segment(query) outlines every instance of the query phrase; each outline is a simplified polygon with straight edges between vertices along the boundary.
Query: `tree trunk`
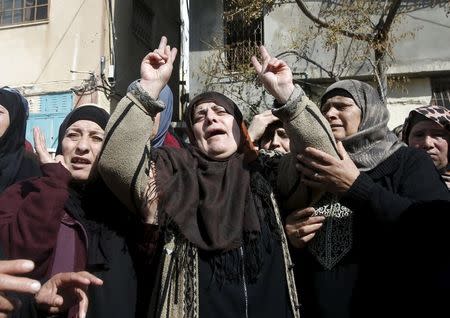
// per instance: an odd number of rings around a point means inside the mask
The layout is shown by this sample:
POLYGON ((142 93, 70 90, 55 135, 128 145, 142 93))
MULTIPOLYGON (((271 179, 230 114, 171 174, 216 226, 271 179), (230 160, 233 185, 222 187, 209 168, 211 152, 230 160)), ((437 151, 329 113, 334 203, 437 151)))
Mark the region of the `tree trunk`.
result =
POLYGON ((375 50, 375 55, 376 75, 378 82, 378 91, 382 100, 386 103, 387 99, 387 86, 388 88, 387 72, 388 66, 387 68, 386 53, 384 50, 376 49, 375 50))

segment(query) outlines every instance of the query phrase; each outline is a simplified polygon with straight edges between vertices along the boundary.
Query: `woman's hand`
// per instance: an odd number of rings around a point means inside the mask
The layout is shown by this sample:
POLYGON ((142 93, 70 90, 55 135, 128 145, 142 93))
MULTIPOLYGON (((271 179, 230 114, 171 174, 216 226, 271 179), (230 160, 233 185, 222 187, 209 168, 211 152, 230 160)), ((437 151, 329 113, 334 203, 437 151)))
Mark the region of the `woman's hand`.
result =
POLYGON ((285 104, 294 90, 293 78, 291 70, 287 64, 282 60, 270 56, 265 47, 260 45, 260 53, 262 61, 262 65, 255 56, 252 56, 251 60, 259 78, 268 92, 281 104, 285 104))
POLYGON ((337 159, 326 153, 317 149, 309 147, 305 149, 305 153, 296 157, 300 163, 296 165, 297 168, 302 175, 301 181, 305 184, 312 187, 322 189, 335 194, 343 194, 350 188, 359 175, 360 173, 358 169, 345 150, 341 142, 337 142, 338 153, 341 159, 342 160, 337 159))
POLYGON ((177 54, 177 48, 171 48, 167 43, 167 37, 162 36, 159 47, 145 56, 141 63, 141 70, 140 68, 141 78, 140 85, 145 89, 152 98, 157 99, 161 91, 168 82, 170 78, 173 68, 173 63, 177 54))
POLYGON ((52 156, 49 152, 48 153, 46 146, 45 137, 38 127, 34 127, 33 130, 33 134, 35 150, 40 162, 40 164, 55 163, 61 163, 67 170, 67 167, 64 161, 64 159, 62 155, 57 155, 54 160, 52 156))
POLYGON ((322 227, 325 217, 323 216, 312 216, 316 209, 309 207, 304 209, 292 212, 286 219, 286 223, 285 228, 286 234, 290 242, 293 246, 297 248, 301 248, 305 247, 308 242, 313 238, 318 230, 322 227))
POLYGON ((81 318, 85 317, 88 307, 88 298, 86 293, 89 285, 94 285, 99 286, 103 284, 103 281, 90 273, 83 271, 81 272, 68 272, 56 274, 47 281, 38 292, 35 297, 36 302, 39 308, 51 314, 58 314, 67 311, 72 307, 78 305, 78 317, 81 318))
POLYGON ((274 115, 273 114, 271 110, 267 110, 259 114, 255 115, 249 127, 248 126, 248 131, 249 135, 253 142, 260 140, 264 133, 267 128, 270 124, 279 120, 279 118, 274 115))

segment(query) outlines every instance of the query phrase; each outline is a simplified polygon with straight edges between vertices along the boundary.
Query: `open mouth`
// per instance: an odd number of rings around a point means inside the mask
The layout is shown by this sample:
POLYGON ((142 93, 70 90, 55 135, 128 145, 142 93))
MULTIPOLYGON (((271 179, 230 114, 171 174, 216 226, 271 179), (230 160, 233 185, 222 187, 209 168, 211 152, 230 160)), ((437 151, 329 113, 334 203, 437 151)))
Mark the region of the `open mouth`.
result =
POLYGON ((91 161, 85 158, 81 157, 75 157, 71 159, 71 163, 76 165, 77 164, 86 165, 91 164, 91 161))
POLYGON ((220 129, 212 129, 208 131, 205 134, 205 139, 209 139, 210 138, 218 135, 222 135, 226 133, 224 130, 220 129))

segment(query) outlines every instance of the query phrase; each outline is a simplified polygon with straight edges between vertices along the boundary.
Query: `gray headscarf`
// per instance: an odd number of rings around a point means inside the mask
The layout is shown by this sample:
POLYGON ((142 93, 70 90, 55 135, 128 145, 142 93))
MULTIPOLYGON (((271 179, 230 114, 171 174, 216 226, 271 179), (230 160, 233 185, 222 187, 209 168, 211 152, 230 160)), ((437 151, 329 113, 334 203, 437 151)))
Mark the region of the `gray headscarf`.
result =
POLYGON ((343 96, 351 97, 361 110, 362 116, 360 125, 357 133, 346 138, 342 142, 349 155, 360 171, 367 171, 372 169, 391 155, 401 147, 406 145, 397 139, 395 134, 390 131, 387 126, 389 118, 389 112, 386 106, 380 98, 378 93, 371 85, 355 80, 343 80, 335 83, 328 87, 321 99, 321 107, 330 98, 334 96, 343 96))

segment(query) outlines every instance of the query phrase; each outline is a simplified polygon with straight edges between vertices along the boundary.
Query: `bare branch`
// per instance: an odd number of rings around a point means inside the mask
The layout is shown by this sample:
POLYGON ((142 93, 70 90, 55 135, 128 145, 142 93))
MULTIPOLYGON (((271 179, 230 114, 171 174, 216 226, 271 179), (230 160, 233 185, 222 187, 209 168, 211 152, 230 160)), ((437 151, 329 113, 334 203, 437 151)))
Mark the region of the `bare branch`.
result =
POLYGON ((381 79, 378 73, 377 68, 375 64, 370 57, 367 57, 367 59, 370 63, 372 65, 375 77, 376 78, 379 89, 380 90, 378 90, 381 96, 380 96, 384 103, 385 101, 386 103, 386 98, 384 93, 384 89, 382 84, 381 79))
POLYGON ((338 55, 339 43, 336 42, 334 48, 334 55, 332 65, 332 72, 334 72, 335 67, 338 55))
MULTIPOLYGON (((312 21, 320 27, 331 29, 332 27, 330 24, 316 16, 312 14, 312 13, 307 7, 304 3, 303 0, 295 0, 298 6, 303 13, 312 21)), ((357 33, 347 30, 337 29, 336 31, 341 34, 348 37, 360 40, 370 42, 373 38, 374 37, 370 34, 357 33)))
POLYGON ((328 70, 323 67, 322 65, 315 61, 310 58, 304 54, 302 53, 300 53, 294 50, 289 50, 281 53, 276 56, 278 58, 288 55, 294 55, 314 65, 323 71, 331 78, 335 79, 336 77, 333 71, 328 70))

